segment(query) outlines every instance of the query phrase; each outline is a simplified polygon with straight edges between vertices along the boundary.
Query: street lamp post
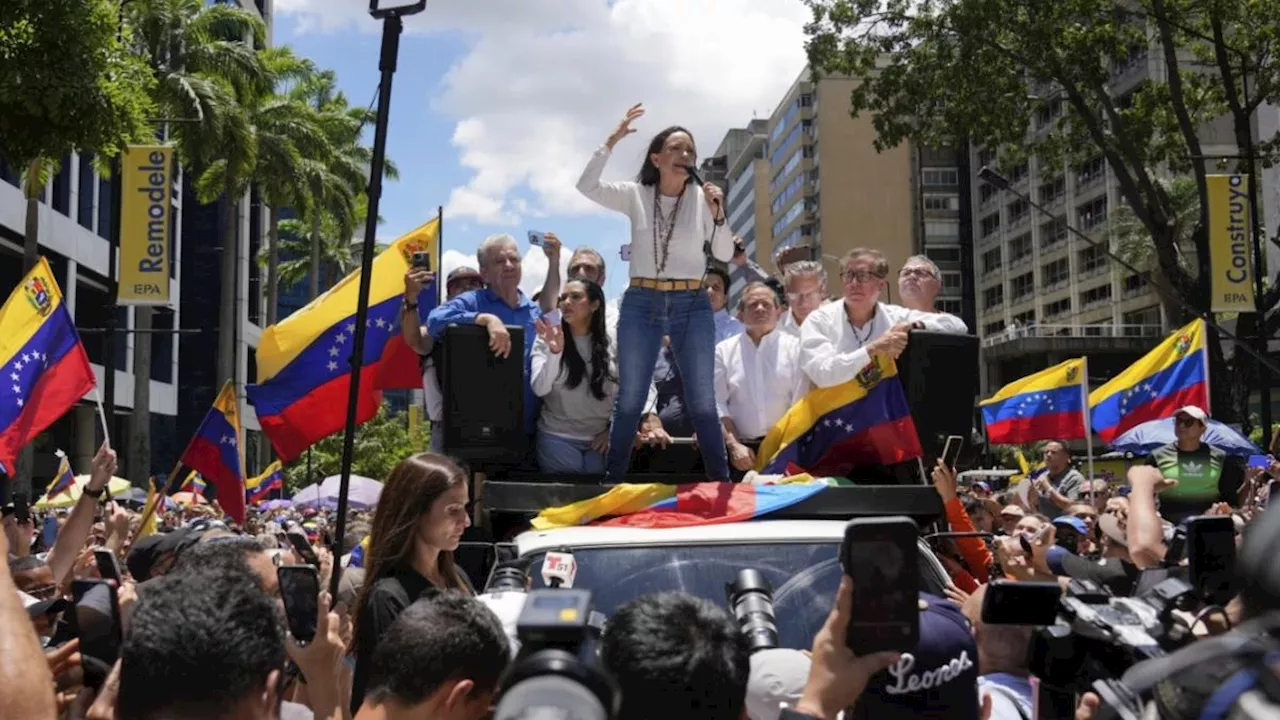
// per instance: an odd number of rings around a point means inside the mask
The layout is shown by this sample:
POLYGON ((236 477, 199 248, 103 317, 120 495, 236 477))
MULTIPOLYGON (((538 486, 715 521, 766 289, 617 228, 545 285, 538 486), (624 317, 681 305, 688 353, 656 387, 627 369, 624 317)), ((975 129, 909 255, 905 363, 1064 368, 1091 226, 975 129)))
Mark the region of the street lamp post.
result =
MULTIPOLYGON (((424 11, 428 0, 370 0, 370 15, 383 21, 383 28, 379 60, 380 80, 374 138, 367 195, 368 206, 366 223, 362 246, 362 259, 354 335, 350 360, 351 369, 341 465, 336 529, 332 551, 335 557, 340 557, 345 536, 350 478, 353 456, 361 373, 366 336, 366 329, 379 206, 385 162, 386 145, 393 77, 396 70, 400 36, 403 30, 403 17, 424 11)), ((329 587, 330 596, 337 597, 341 571, 340 564, 335 564, 329 587)))

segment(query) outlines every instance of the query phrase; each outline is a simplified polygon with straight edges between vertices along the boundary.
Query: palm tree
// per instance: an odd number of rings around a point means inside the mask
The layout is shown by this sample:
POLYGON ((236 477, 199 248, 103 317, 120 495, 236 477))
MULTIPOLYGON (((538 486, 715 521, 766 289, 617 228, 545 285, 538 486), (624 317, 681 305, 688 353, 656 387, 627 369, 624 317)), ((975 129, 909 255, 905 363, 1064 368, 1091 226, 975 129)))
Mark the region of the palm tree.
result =
MULTIPOLYGON (((1193 277, 1197 272, 1194 237, 1200 217, 1200 204, 1198 188, 1195 179, 1189 176, 1177 176, 1158 181, 1169 198, 1174 228, 1172 235, 1177 264, 1193 277)), ((1112 222, 1111 231, 1116 243, 1116 255, 1164 286, 1171 284, 1160 267, 1154 242, 1147 228, 1134 214, 1128 204, 1122 204, 1112 222)), ((1178 303, 1162 295, 1161 300, 1167 319, 1176 325, 1182 314, 1182 308, 1178 303)))
MULTIPOLYGON (((266 45, 266 27, 258 17, 233 5, 207 5, 201 0, 133 0, 123 7, 125 21, 131 28, 140 53, 146 57, 156 81, 153 99, 161 117, 179 121, 162 129, 164 137, 174 140, 182 167, 200 177, 219 161, 242 172, 254 155, 252 124, 240 99, 259 96, 270 88, 270 77, 255 48, 266 45)), ((149 332, 152 309, 140 307, 135 310, 134 393, 129 464, 133 481, 144 480, 150 465, 149 391, 151 342, 149 332)), ((230 194, 223 213, 224 233, 222 272, 223 292, 219 332, 219 376, 230 377, 234 368, 235 308, 235 203, 240 195, 230 194)), ((206 203, 212 199, 206 193, 200 199, 206 203)))
MULTIPOLYGON (((320 274, 324 225, 331 224, 330 232, 345 240, 351 237, 358 223, 357 197, 364 188, 372 155, 371 149, 361 143, 361 133, 365 125, 375 120, 372 109, 351 107, 345 95, 336 89, 336 75, 331 71, 317 73, 310 82, 297 85, 291 95, 310 106, 318 113, 336 153, 327 163, 316 163, 303 168, 311 193, 311 209, 303 216, 310 223, 309 272, 310 283, 309 296, 314 299, 320 293, 320 274)), ((398 179, 398 170, 392 161, 386 160, 384 176, 391 179, 398 179)))

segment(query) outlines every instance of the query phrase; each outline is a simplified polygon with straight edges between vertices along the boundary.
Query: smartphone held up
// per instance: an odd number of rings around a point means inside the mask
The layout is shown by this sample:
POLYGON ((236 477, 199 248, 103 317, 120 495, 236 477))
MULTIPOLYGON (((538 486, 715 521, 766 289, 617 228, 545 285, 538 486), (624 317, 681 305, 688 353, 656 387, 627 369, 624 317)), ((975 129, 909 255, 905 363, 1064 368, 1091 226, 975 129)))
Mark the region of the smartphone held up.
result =
POLYGON ((848 647, 860 656, 882 651, 911 651, 916 647, 919 637, 919 611, 918 528, 913 520, 904 516, 857 518, 848 522, 840 551, 840 558, 843 569, 853 582, 853 609, 846 639, 848 647))

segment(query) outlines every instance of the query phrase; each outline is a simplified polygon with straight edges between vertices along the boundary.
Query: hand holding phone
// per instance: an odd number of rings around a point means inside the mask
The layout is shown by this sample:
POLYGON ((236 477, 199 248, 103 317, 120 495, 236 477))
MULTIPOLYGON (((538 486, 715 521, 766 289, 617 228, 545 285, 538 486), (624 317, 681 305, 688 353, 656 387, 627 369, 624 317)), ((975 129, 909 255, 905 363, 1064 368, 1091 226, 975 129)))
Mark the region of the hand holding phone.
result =
POLYGON ((303 645, 312 641, 316 634, 320 587, 318 574, 315 567, 308 565, 287 565, 278 568, 277 573, 289 631, 296 641, 303 645))
POLYGON ((545 233, 538 231, 528 231, 528 241, 531 246, 543 247, 545 238, 545 233))
POLYGON ((964 441, 962 437, 957 435, 952 435, 947 437, 945 443, 942 457, 946 466, 954 470, 957 466, 960 454, 963 447, 964 441))
POLYGON ((118 585, 122 582, 122 575, 117 558, 114 552, 106 549, 97 548, 93 550, 95 561, 100 578, 114 582, 118 585))
POLYGON ((296 554, 305 562, 314 567, 319 567, 320 561, 305 534, 296 530, 289 530, 286 535, 296 554))
POLYGON ((424 251, 415 251, 412 256, 411 266, 416 269, 431 270, 431 253, 424 251))
POLYGON ((918 529, 914 521, 904 516, 890 517, 856 518, 847 524, 840 552, 841 563, 845 573, 852 579, 854 590, 853 610, 846 638, 847 645, 858 656, 883 651, 913 651, 919 640, 919 615, 918 604, 919 580, 917 538, 918 529))

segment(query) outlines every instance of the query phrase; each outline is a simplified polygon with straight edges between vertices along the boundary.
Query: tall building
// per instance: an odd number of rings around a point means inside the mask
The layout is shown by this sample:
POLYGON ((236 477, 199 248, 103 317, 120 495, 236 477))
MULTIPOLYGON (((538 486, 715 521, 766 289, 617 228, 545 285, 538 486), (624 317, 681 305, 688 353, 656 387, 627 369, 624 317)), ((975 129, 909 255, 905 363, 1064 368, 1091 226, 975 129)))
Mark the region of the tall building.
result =
MULTIPOLYGON (((974 147, 969 158, 975 272, 977 276, 978 331, 983 341, 984 391, 992 391, 1008 381, 1072 357, 1090 356, 1089 375, 1096 380, 1112 377, 1148 349, 1170 328, 1158 295, 1142 276, 1130 272, 1111 260, 1106 251, 1078 237, 1069 228, 1116 248, 1111 232, 1116 211, 1123 204, 1112 169, 1100 153, 1067 168, 1032 157, 1009 168, 992 148, 974 147), (1025 201, 981 181, 977 175, 983 166, 1004 167, 1013 188, 1035 199, 1049 214, 1039 211, 1025 201)), ((1166 73, 1158 46, 1148 51, 1112 64, 1111 92, 1122 99, 1147 80, 1163 81, 1166 73)), ((1047 133, 1064 115, 1065 100, 1042 88, 1031 88, 1032 93, 1049 97, 1028 127, 1028 142, 1047 133)), ((1200 136, 1206 155, 1236 153, 1227 117, 1202 126, 1200 136)))
POLYGON ((741 151, 728 159, 730 227, 747 241, 748 252, 766 271, 777 272, 773 259, 783 250, 802 247, 804 256, 821 261, 827 270, 831 295, 840 295, 840 256, 859 245, 878 249, 887 256, 892 274, 887 301, 896 297, 896 272, 911 254, 925 254, 936 262, 942 272, 939 306, 973 323, 972 289, 967 257, 972 253, 966 213, 968 181, 964 154, 953 151, 902 146, 878 153, 874 146, 876 132, 868 115, 850 116, 851 79, 827 76, 813 82, 807 68, 780 100, 769 119, 755 120, 744 130, 731 130, 725 141, 740 143, 741 151))
MULTIPOLYGON (((767 268, 768 253, 759 254, 759 232, 769 224, 763 203, 756 203, 757 193, 768 176, 765 154, 767 120, 754 118, 745 128, 730 130, 717 153, 724 150, 726 159, 728 228, 734 235, 742 238, 747 258, 767 268)), ((729 290, 730 306, 736 305, 748 281, 745 269, 734 267, 731 273, 731 284, 729 290)))

